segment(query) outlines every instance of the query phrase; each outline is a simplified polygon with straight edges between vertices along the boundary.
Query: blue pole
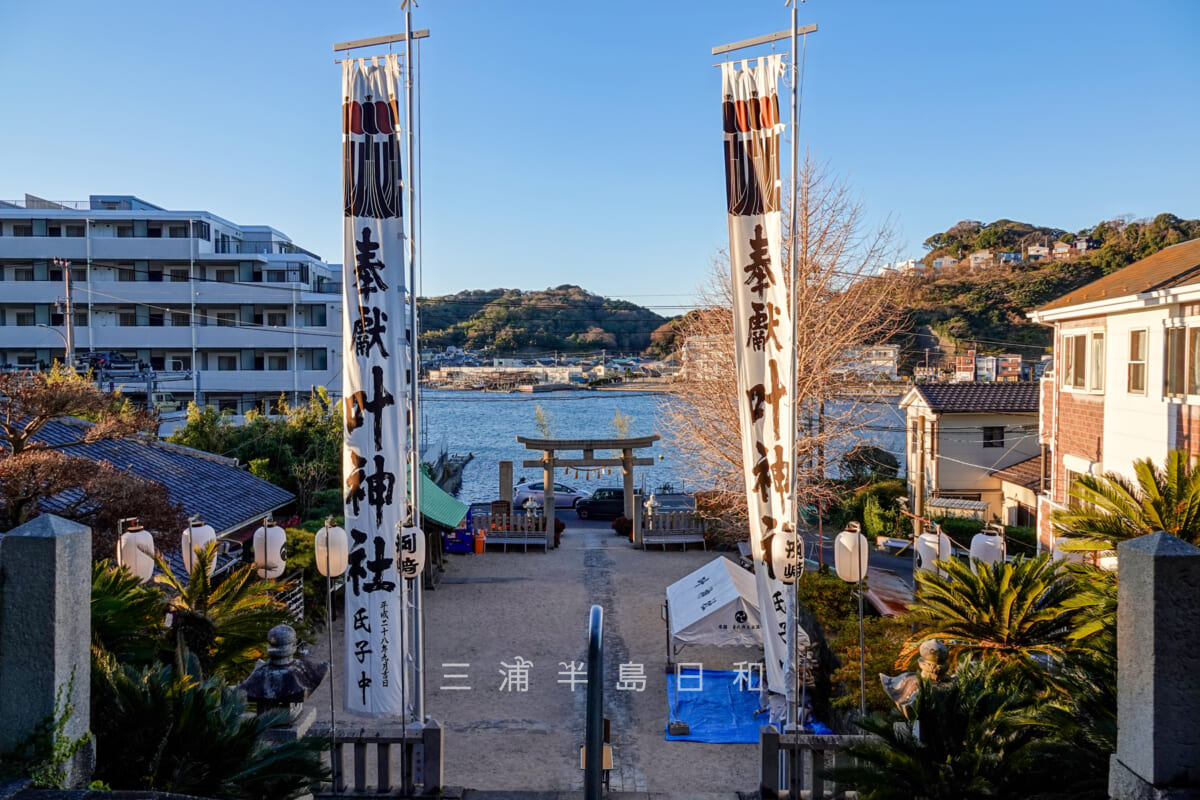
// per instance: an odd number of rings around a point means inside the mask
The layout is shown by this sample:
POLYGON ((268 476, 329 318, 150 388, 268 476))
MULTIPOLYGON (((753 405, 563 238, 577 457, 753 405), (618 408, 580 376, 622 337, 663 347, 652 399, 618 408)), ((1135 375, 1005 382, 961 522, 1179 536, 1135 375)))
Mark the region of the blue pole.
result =
POLYGON ((585 800, 602 800, 603 768, 603 609, 598 605, 593 605, 590 611, 588 630, 587 692, 585 739, 585 800))

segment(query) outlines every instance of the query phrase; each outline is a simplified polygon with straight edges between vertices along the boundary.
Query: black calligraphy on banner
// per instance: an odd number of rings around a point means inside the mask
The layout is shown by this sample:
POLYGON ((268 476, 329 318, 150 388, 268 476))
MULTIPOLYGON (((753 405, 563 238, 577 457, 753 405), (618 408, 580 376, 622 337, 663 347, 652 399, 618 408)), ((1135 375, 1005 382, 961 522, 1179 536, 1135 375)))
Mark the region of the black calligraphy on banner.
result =
POLYGON ((369 413, 372 417, 375 450, 382 449, 383 416, 382 411, 395 404, 394 396, 384 387, 384 372, 381 366, 375 365, 372 369, 372 396, 368 398, 367 392, 360 390, 345 398, 346 430, 352 432, 364 424, 364 414, 369 413))
POLYGON ((773 342, 776 350, 781 350, 782 346, 775 329, 779 327, 780 321, 778 317, 781 313, 781 308, 768 301, 763 303, 750 303, 752 312, 748 319, 748 333, 746 345, 756 351, 763 351, 768 341, 773 342))
POLYGON ((780 437, 780 402, 787 394, 787 390, 779 381, 777 360, 773 359, 769 362, 770 388, 761 383, 753 386, 746 392, 749 404, 751 419, 756 422, 764 417, 764 406, 770 405, 772 412, 773 429, 776 437, 780 437))
POLYGON ((762 299, 767 289, 775 284, 775 279, 771 267, 768 239, 762 235, 762 225, 756 225, 753 237, 749 240, 750 248, 750 263, 743 267, 743 271, 747 276, 744 282, 750 291, 762 299))
POLYGON ((376 307, 360 307, 360 317, 354 321, 352 325, 355 354, 359 356, 369 357, 373 348, 378 348, 380 355, 386 359, 390 355, 384 344, 383 338, 387 331, 388 315, 376 307))
POLYGON ((376 526, 382 525, 384 508, 391 504, 396 481, 395 474, 386 470, 384 456, 379 454, 373 457, 375 472, 368 474, 366 468, 368 460, 350 449, 351 467, 350 475, 346 479, 347 493, 344 501, 352 506, 353 516, 358 516, 363 499, 375 510, 376 526))
POLYGON ((389 288, 381 273, 387 266, 377 258, 379 243, 371 241, 371 229, 367 227, 362 227, 361 236, 356 242, 356 249, 355 276, 358 292, 364 302, 368 301, 372 293, 384 291, 389 288))
POLYGON ((790 466, 789 461, 784 452, 782 445, 776 444, 774 448, 774 460, 772 461, 770 452, 762 442, 755 443, 758 454, 758 459, 754 466, 752 471, 754 478, 754 491, 759 493, 763 503, 769 502, 772 490, 780 496, 786 496, 789 488, 788 477, 790 466))

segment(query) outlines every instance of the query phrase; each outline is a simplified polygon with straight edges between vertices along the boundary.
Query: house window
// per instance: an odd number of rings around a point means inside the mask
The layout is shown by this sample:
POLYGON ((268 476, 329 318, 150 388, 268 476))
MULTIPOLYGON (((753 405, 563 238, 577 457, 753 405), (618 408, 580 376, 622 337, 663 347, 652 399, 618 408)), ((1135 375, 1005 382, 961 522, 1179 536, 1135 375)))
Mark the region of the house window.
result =
POLYGON ((1185 387, 1186 345, 1186 329, 1181 327, 1175 327, 1166 329, 1166 348, 1164 390, 1167 395, 1184 395, 1185 387))
POLYGON ((238 359, 236 355, 217 355, 217 371, 236 371, 238 368, 238 359))
POLYGON ((1068 388, 1085 389, 1087 385, 1086 381, 1087 351, 1087 334, 1077 334, 1075 335, 1064 336, 1063 343, 1064 356, 1062 386, 1068 388))
POLYGON ((1200 394, 1200 328, 1188 328, 1188 382, 1187 389, 1189 394, 1200 394))
POLYGON ((1091 333, 1090 340, 1090 351, 1089 356, 1090 364, 1088 389, 1102 392, 1104 388, 1104 332, 1091 333))
POLYGON ((995 448, 1004 446, 1004 442, 1005 426, 985 426, 983 429, 983 448, 995 448))

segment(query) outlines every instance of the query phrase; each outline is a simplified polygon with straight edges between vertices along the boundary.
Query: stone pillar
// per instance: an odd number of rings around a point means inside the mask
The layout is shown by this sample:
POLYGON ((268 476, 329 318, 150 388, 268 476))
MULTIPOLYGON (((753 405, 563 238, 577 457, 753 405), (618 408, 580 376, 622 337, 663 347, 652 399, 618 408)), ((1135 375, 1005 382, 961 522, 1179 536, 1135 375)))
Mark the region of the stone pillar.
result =
POLYGON ((1200 549, 1162 531, 1119 544, 1117 750, 1110 762, 1109 795, 1117 800, 1134 800, 1200 798, 1200 683, 1195 679, 1200 672, 1200 606, 1193 601, 1200 583, 1200 549))
POLYGON ((633 520, 634 514, 634 507, 633 452, 632 448, 627 448, 622 451, 623 471, 624 506, 624 516, 628 519, 633 520))
POLYGON ((643 518, 644 513, 640 501, 640 495, 637 495, 633 506, 633 516, 630 518, 632 522, 632 530, 631 543, 637 547, 641 547, 643 543, 643 532, 642 527, 644 523, 643 518))
POLYGON ((499 499, 506 502, 512 503, 514 490, 513 483, 514 466, 512 461, 499 461, 499 499))
MULTIPOLYGON (((0 721, 0 753, 22 742, 39 723, 54 716, 57 695, 62 691, 62 703, 74 706, 62 735, 73 742, 88 734, 90 723, 90 604, 92 543, 91 528, 46 513, 0 537, 0 721)), ((94 761, 92 746, 86 746, 65 766, 67 786, 87 784, 94 761)))
POLYGON ((554 547, 555 498, 554 493, 554 451, 548 449, 544 454, 543 484, 544 488, 543 503, 543 513, 547 534, 547 550, 554 547))

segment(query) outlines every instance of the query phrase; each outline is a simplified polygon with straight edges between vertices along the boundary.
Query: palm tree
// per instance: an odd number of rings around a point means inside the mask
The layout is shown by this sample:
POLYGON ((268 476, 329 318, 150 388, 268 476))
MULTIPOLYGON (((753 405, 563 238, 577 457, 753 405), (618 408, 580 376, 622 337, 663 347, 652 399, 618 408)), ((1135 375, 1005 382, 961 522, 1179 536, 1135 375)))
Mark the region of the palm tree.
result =
POLYGON ((187 584, 182 583, 161 558, 157 558, 159 569, 154 580, 167 591, 177 652, 187 651, 195 655, 205 675, 219 674, 231 680, 244 678, 257 659, 264 655, 267 633, 272 627, 291 620, 289 609, 277 598, 284 586, 274 581, 259 580, 252 565, 241 566, 214 584, 209 574, 209 566, 215 557, 217 542, 212 542, 205 550, 198 551, 187 584))
POLYGON ((1042 729, 1029 721, 1028 709, 1035 695, 1027 674, 1016 666, 993 658, 962 663, 953 683, 938 686, 924 680, 906 720, 899 722, 875 715, 858 724, 875 738, 847 748, 855 763, 827 771, 825 775, 842 785, 855 788, 865 800, 960 800, 1031 797, 1033 747, 1042 729))
POLYGON ((1034 663, 1035 657, 1061 661, 1072 643, 1071 636, 1085 612, 1071 604, 1079 589, 1062 562, 1052 561, 1048 555, 989 564, 975 560, 970 564, 952 558, 938 563, 939 573, 918 569, 916 599, 908 618, 924 628, 908 639, 899 656, 898 666, 904 668, 917 654, 921 643, 929 639, 940 639, 949 648, 952 664, 962 654, 991 655, 1004 662, 1034 663))
POLYGON ((1165 466, 1158 469, 1149 458, 1133 462, 1136 483, 1112 471, 1103 476, 1081 475, 1070 488, 1070 496, 1081 502, 1078 507, 1053 511, 1051 520, 1067 539, 1062 549, 1092 552, 1114 550, 1120 542, 1159 531, 1164 531, 1194 544, 1200 543, 1200 461, 1192 467, 1188 451, 1170 450, 1165 466))
POLYGON ((144 665, 154 662, 167 606, 162 593, 153 587, 144 586, 126 567, 117 567, 106 561, 93 563, 90 613, 93 651, 98 655, 111 655, 120 662, 144 665))

